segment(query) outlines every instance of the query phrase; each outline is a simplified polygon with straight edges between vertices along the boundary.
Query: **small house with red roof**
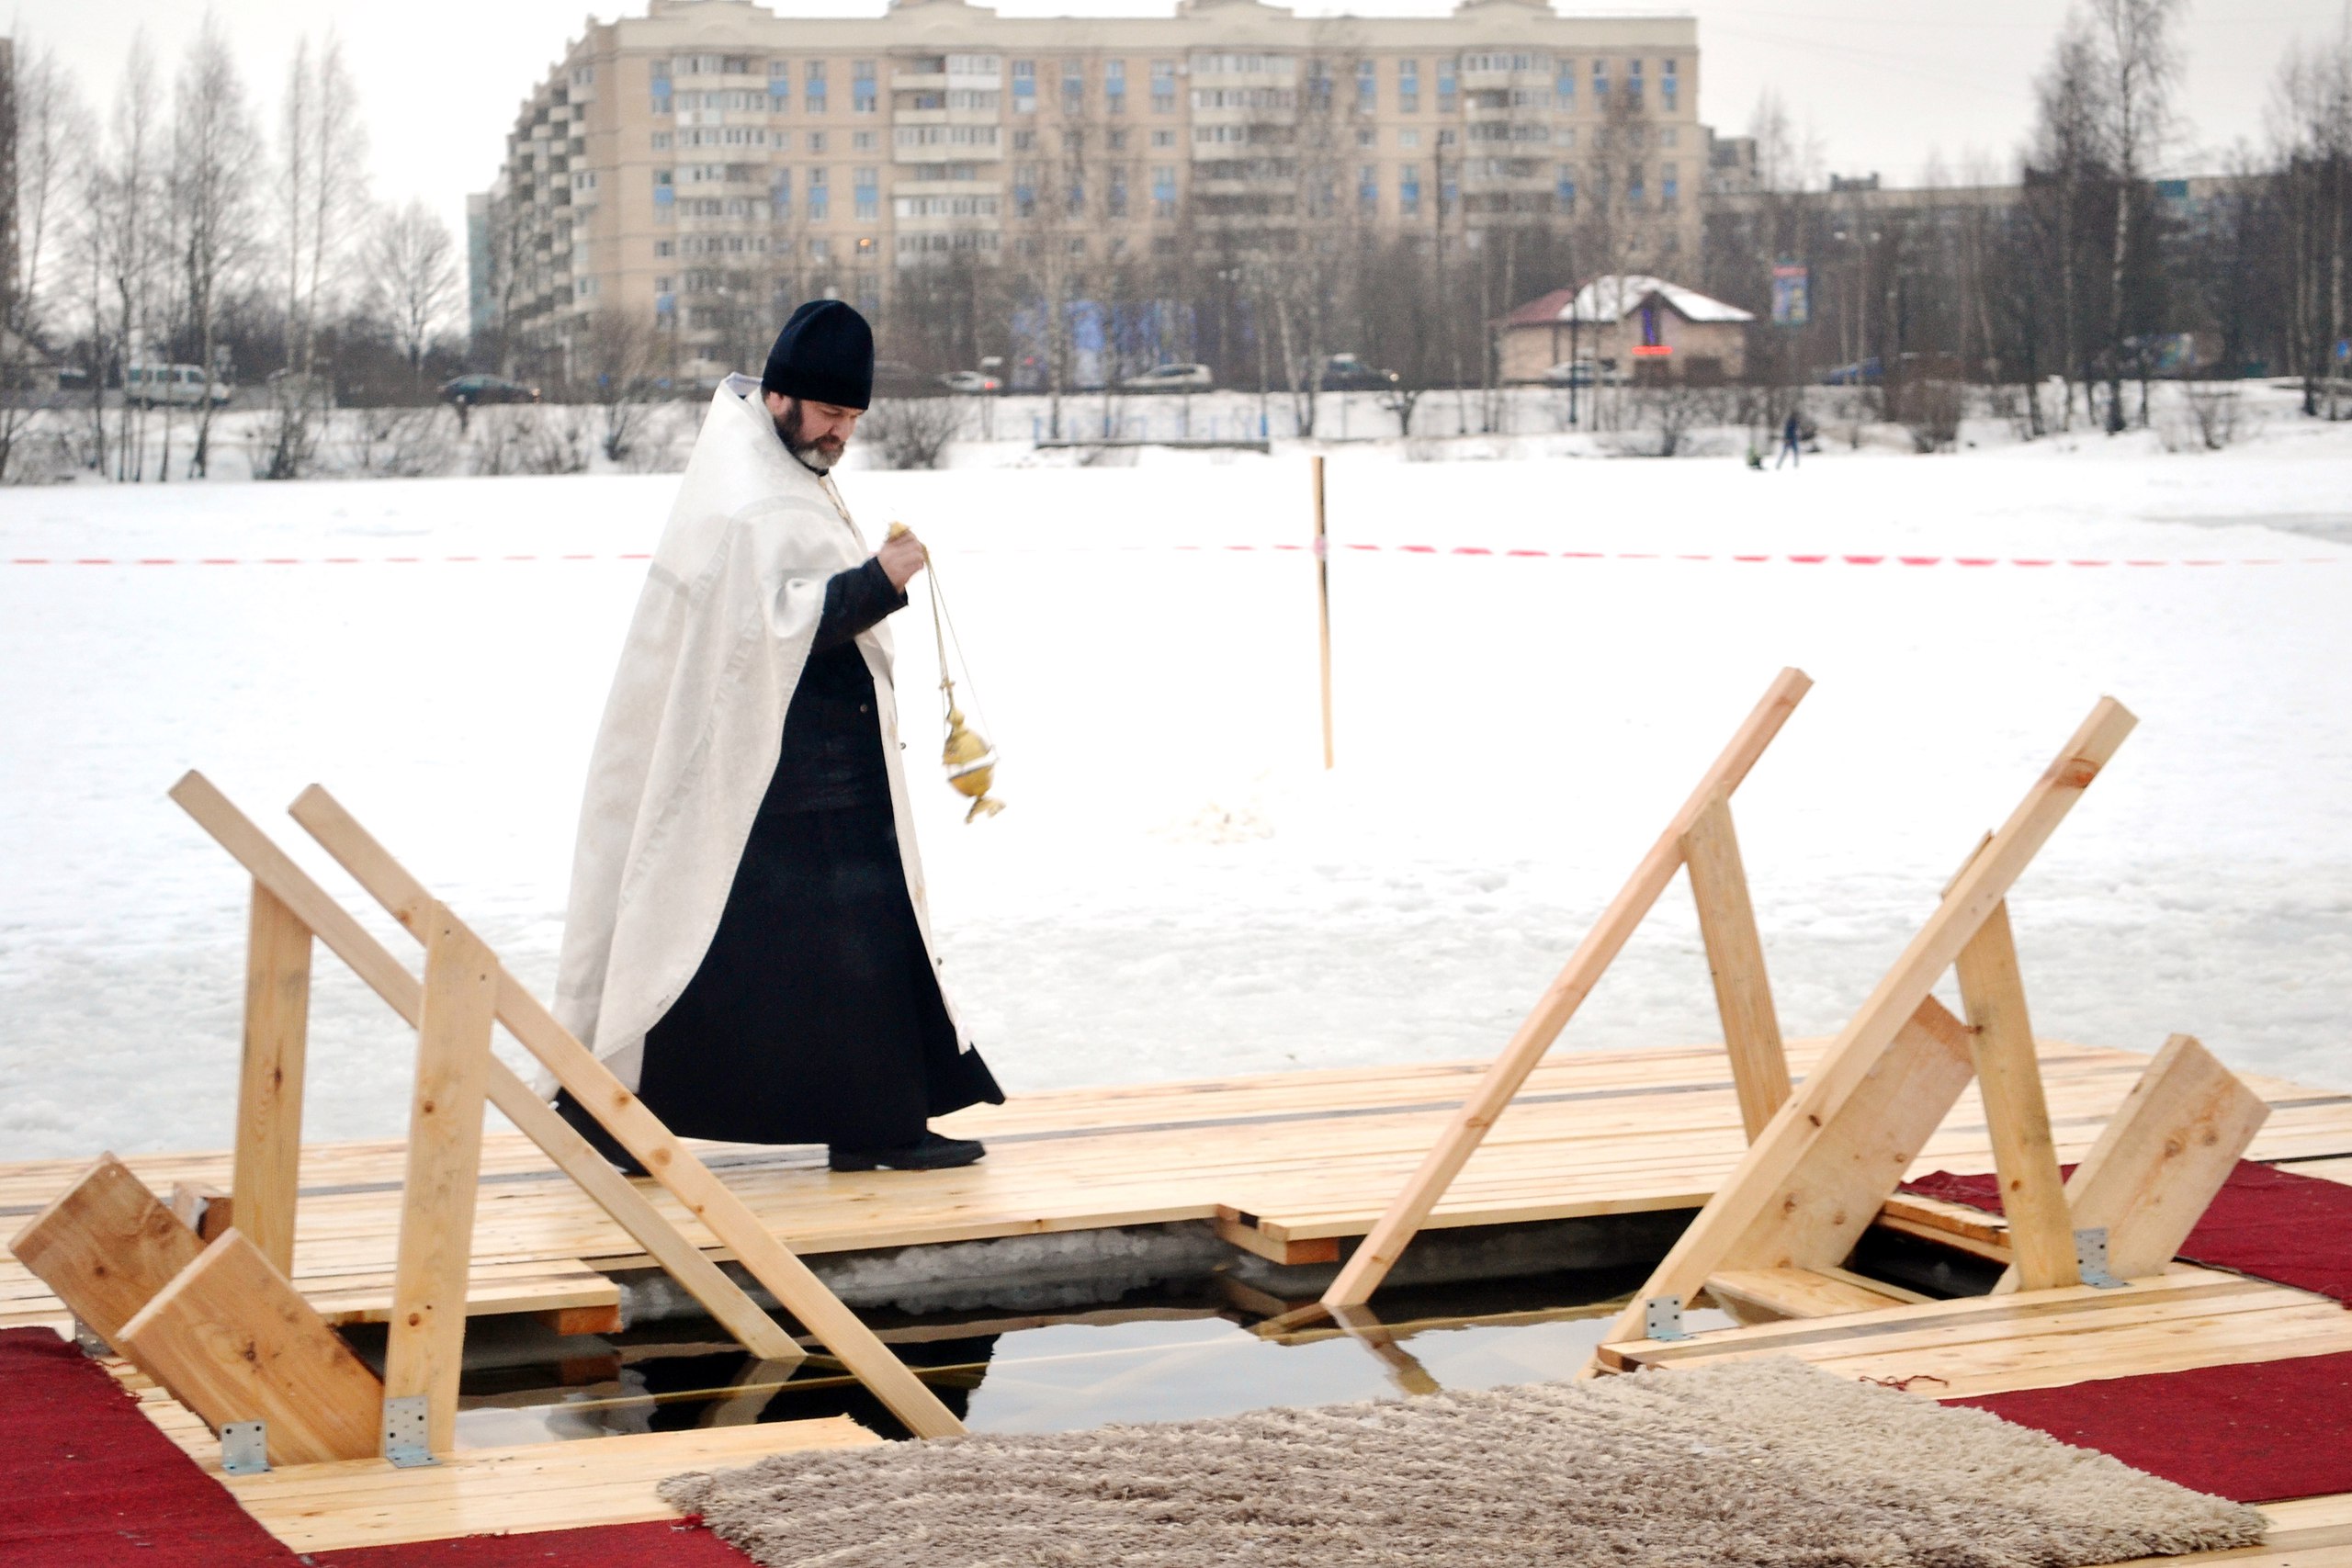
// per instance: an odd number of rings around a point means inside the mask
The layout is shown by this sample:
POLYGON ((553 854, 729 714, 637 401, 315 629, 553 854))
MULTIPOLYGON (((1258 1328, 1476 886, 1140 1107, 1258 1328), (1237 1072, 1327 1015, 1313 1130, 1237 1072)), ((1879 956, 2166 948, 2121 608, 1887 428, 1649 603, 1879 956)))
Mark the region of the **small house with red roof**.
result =
POLYGON ((1755 319, 1749 311, 1649 275, 1603 275, 1577 288, 1555 289, 1510 311, 1498 326, 1498 373, 1505 382, 1540 382, 1552 367, 1580 360, 1594 362, 1596 371, 1608 378, 1712 384, 1744 375, 1747 334, 1755 319))

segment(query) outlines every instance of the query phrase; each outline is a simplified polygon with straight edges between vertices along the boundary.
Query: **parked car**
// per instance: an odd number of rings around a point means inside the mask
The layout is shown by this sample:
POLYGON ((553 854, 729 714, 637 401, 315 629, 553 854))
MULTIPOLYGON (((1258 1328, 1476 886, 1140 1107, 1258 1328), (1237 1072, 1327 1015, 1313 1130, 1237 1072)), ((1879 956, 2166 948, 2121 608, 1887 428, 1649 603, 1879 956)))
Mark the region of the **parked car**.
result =
POLYGON ((935 395, 938 389, 935 378, 922 374, 908 363, 893 360, 876 360, 874 366, 872 378, 872 396, 878 398, 918 398, 935 395))
POLYGON ((215 407, 226 404, 232 395, 231 387, 219 379, 208 378, 200 367, 193 365, 153 365, 134 363, 124 367, 123 389, 126 400, 137 407, 149 408, 161 404, 171 406, 195 406, 208 398, 215 407))
POLYGON ((1371 367, 1352 352, 1331 355, 1326 360, 1319 378, 1320 389, 1327 391, 1376 390, 1385 389, 1396 384, 1398 378, 1396 371, 1371 367))
POLYGON ((1624 386, 1629 378, 1613 359, 1602 360, 1588 355, 1553 366, 1543 374, 1542 379, 1546 385, 1557 388, 1589 388, 1597 386, 1624 386))
POLYGON ((943 374, 937 378, 938 383, 953 394, 1000 394, 1004 389, 1000 378, 977 370, 959 370, 943 374))
POLYGON ((1158 366, 1148 371, 1123 380, 1120 384, 1122 389, 1136 391, 1171 390, 1188 391, 1205 390, 1214 388, 1214 377, 1208 367, 1195 363, 1170 363, 1158 366))
POLYGON ((540 389, 482 372, 457 377, 439 388, 441 400, 467 408, 492 403, 536 403, 541 400, 540 389))
POLYGON ((1884 380, 1882 361, 1875 355, 1852 364, 1833 367, 1822 373, 1821 384, 1830 386, 1880 385, 1884 380))

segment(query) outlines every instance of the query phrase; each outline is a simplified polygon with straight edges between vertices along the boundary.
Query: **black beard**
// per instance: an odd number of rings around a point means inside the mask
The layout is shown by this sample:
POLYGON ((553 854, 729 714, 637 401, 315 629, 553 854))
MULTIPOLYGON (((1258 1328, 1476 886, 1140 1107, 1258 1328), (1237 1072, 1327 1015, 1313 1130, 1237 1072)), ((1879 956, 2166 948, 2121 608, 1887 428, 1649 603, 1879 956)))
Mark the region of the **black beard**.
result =
POLYGON ((814 473, 824 475, 839 461, 846 446, 836 438, 829 447, 825 442, 803 441, 801 426, 801 403, 796 399, 788 400, 787 411, 782 416, 773 416, 777 434, 792 456, 814 473))

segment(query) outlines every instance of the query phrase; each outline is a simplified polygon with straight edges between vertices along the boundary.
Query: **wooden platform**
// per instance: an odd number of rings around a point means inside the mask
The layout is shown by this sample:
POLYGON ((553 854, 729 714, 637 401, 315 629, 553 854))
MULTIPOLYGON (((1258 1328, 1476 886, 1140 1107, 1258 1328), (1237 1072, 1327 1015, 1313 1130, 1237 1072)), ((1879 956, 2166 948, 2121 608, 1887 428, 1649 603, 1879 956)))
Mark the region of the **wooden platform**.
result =
MULTIPOLYGON (((988 1160, 962 1171, 839 1175, 824 1171, 818 1151, 710 1148, 728 1182, 797 1250, 818 1253, 1179 1221, 1216 1221, 1230 1241, 1283 1261, 1328 1262, 1378 1218, 1485 1064, 1439 1063, 1053 1092, 961 1112, 942 1124, 989 1142, 988 1160)), ((1543 1064, 1433 1216, 1433 1226, 1495 1224, 1699 1206, 1746 1146, 1721 1046, 1555 1055, 1543 1064)), ((486 1140, 469 1309, 477 1314, 610 1307, 617 1294, 596 1269, 645 1265, 634 1244, 523 1139, 510 1134, 486 1140)), ((294 1281, 335 1322, 377 1320, 388 1310, 403 1146, 382 1140, 305 1147, 294 1281)), ((2147 1060, 2134 1053, 2044 1042, 2042 1060, 2061 1158, 2085 1150, 2147 1060)), ((2247 1080, 2276 1107, 2250 1154, 2265 1160, 2352 1160, 2352 1096, 2256 1077, 2247 1080)), ((1973 1089, 1919 1159, 1917 1169, 1990 1170, 1992 1158, 1973 1089)), ((73 1180, 85 1161, 0 1165, 0 1218, 30 1214, 73 1180)), ((15 1259, 0 1257, 0 1325, 66 1324, 59 1304, 15 1259)), ((126 1162, 158 1191, 181 1179, 229 1186, 226 1153, 132 1156, 126 1162)), ((726 1257, 706 1231, 650 1181, 638 1185, 714 1256, 726 1257)), ((1790 1050, 1801 1075, 1821 1043, 1798 1042, 1790 1050)))
POLYGON ((523 1533, 679 1517, 655 1493, 660 1481, 710 1466, 741 1466, 779 1452, 874 1446, 882 1440, 845 1416, 607 1437, 460 1452, 431 1467, 398 1469, 374 1459, 279 1467, 261 1474, 229 1476, 220 1468, 220 1445, 200 1420, 126 1364, 109 1360, 109 1371, 140 1396, 142 1410, 277 1540, 299 1553, 493 1533, 523 1533))

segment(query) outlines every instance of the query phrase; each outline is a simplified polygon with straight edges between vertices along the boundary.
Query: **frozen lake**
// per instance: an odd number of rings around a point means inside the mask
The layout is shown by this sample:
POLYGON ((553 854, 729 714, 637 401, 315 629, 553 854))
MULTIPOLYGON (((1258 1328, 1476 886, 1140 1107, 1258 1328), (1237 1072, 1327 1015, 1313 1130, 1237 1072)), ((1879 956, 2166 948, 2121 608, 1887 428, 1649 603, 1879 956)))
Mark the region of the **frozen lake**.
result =
MULTIPOLYGON (((1737 800, 1737 818, 1785 1027, 1827 1032, 1865 996, 1982 831, 1998 822, 2102 692, 2133 707, 2143 725, 2018 889, 2011 905, 2040 1032, 2144 1050, 2188 1031, 2237 1066, 2352 1089, 2352 447, 2330 434, 2189 457, 2122 448, 1812 459, 1797 473, 1755 475, 1731 460, 1407 463, 1395 449, 1346 450, 1330 460, 1339 769, 1320 768, 1310 557, 1306 490, 1304 458, 1148 454, 1135 468, 845 474, 842 487, 871 537, 899 516, 931 540, 972 661, 1010 811, 972 829, 924 756, 933 665, 928 618, 899 616, 901 699, 948 981, 1008 1089, 1490 1054, 1502 1040, 1780 666, 1802 665, 1818 683, 1737 800)), ((231 1131, 246 886, 163 792, 196 765, 317 869, 324 867, 281 808, 308 782, 328 784, 543 994, 552 975, 581 773, 625 621, 676 479, 652 476, 0 491, 0 1158, 225 1145, 231 1131)), ((392 1015, 326 957, 316 986, 308 1132, 322 1138, 399 1132, 411 1046, 392 1015)), ((1568 1031, 1560 1049, 1683 1043, 1716 1032, 1694 920, 1678 886, 1568 1031)))

